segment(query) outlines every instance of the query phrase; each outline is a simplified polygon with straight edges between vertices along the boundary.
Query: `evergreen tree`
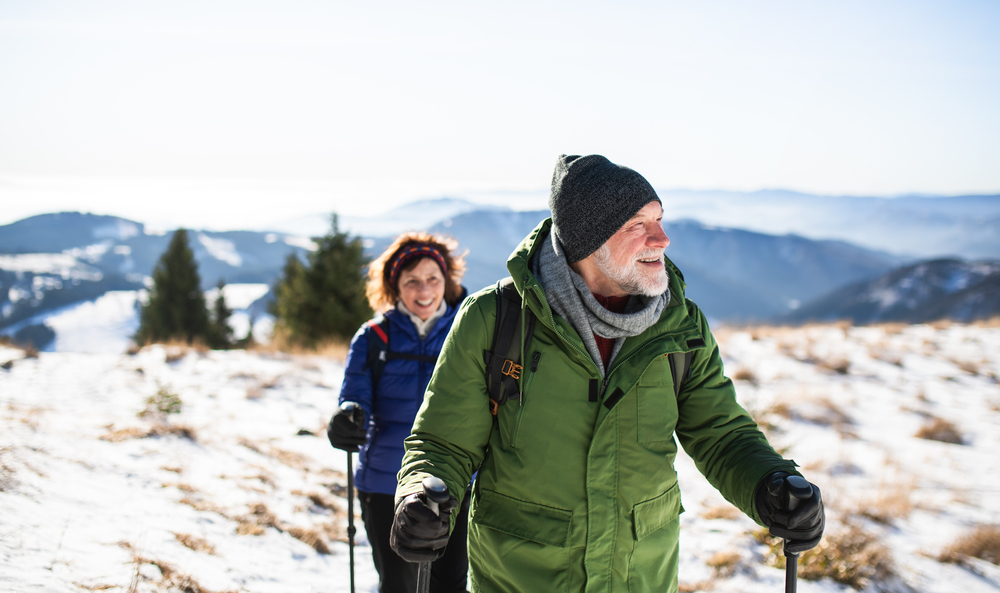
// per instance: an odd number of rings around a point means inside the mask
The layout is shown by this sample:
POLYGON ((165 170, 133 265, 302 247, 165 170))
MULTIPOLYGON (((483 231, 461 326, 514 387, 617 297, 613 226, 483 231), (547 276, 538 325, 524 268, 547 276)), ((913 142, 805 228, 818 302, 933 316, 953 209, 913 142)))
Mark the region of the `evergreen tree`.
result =
POLYGON ((200 279, 193 253, 188 244, 187 231, 179 228, 174 234, 167 248, 153 270, 153 287, 149 290, 148 301, 142 308, 140 316, 140 326, 134 338, 138 345, 178 339, 189 343, 206 339, 209 326, 209 319, 203 292, 200 288, 200 279))
POLYGON ((324 237, 313 238, 319 248, 310 254, 306 265, 293 255, 288 258, 281 279, 275 289, 276 299, 271 309, 276 318, 277 326, 287 331, 290 341, 312 348, 327 338, 349 339, 372 314, 365 293, 365 268, 367 264, 360 238, 350 238, 338 229, 337 216, 332 215, 331 230, 324 237))
POLYGON ((218 294, 213 303, 212 316, 209 325, 207 340, 208 346, 213 349, 227 349, 233 347, 234 343, 233 331, 228 322, 233 312, 227 305, 225 300, 224 293, 225 281, 220 279, 217 286, 218 294))

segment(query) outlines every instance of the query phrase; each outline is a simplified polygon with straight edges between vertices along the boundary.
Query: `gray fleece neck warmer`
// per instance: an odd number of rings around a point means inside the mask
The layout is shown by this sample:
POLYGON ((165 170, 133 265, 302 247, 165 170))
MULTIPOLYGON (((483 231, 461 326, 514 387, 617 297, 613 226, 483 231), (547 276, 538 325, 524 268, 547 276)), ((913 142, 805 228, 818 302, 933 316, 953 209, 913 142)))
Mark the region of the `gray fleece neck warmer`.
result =
POLYGON ((550 234, 551 240, 545 240, 535 256, 532 264, 533 272, 545 292, 547 301, 555 314, 567 320, 577 331, 603 377, 605 368, 594 335, 616 340, 608 367, 622 347, 625 338, 638 335, 656 322, 670 299, 669 287, 662 295, 651 297, 640 295, 631 295, 623 313, 614 313, 604 308, 595 298, 583 278, 569 266, 563 248, 555 234, 550 234))

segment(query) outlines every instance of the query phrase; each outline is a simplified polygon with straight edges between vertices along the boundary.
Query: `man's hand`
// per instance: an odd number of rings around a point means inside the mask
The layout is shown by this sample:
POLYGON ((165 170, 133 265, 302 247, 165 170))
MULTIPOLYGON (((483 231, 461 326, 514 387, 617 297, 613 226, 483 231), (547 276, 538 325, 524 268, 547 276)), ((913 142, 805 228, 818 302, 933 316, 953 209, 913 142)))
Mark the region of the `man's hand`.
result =
POLYGON ((757 485, 754 496, 756 509, 761 519, 772 535, 786 540, 785 549, 790 552, 799 553, 813 548, 820 542, 825 526, 825 513, 820 491, 816 485, 810 484, 812 491, 810 498, 798 500, 798 504, 793 510, 789 510, 790 491, 787 480, 789 473, 778 471, 767 476, 757 485))
POLYGON ((367 434, 364 410, 356 402, 344 401, 332 416, 327 428, 327 435, 333 447, 350 452, 355 452, 367 442, 367 434))
POLYGON ((450 496, 447 502, 440 503, 437 515, 428 507, 425 494, 421 492, 408 495, 398 502, 395 509, 395 515, 390 535, 390 546, 400 557, 409 562, 431 562, 443 556, 449 535, 451 511, 459 504, 454 496, 450 496))

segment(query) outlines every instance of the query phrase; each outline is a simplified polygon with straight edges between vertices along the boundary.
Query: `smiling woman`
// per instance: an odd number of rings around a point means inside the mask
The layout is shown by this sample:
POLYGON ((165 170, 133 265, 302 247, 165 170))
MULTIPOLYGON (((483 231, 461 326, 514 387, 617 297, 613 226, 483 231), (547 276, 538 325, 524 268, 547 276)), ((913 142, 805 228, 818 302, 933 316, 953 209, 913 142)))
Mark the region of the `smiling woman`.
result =
MULTIPOLYGON (((413 591, 416 583, 416 565, 404 561, 389 547, 389 535, 394 513, 396 480, 403 454, 403 441, 409 434, 443 343, 466 291, 459 283, 465 271, 464 254, 455 254, 457 244, 454 240, 424 232, 408 232, 400 235, 369 267, 367 293, 371 308, 381 314, 362 327, 352 340, 338 408, 327 430, 332 445, 350 452, 360 449, 356 480, 363 518, 380 580, 379 592, 413 591)), ((465 546, 451 544, 445 556, 433 563, 432 574, 438 591, 465 593, 468 564, 465 546)), ((468 514, 468 502, 459 512, 455 529, 459 536, 452 541, 464 543, 468 514)))

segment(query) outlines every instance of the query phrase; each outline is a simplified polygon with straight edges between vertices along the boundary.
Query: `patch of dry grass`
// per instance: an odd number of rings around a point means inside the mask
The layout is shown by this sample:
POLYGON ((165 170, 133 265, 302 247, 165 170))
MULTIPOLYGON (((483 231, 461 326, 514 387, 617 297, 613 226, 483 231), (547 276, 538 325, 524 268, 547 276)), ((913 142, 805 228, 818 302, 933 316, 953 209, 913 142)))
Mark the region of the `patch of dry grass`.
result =
POLYGON ((339 339, 332 339, 319 344, 314 348, 308 348, 298 344, 289 339, 287 330, 279 326, 275 326, 270 342, 266 344, 255 344, 247 350, 258 353, 274 353, 323 357, 345 363, 349 347, 349 340, 339 339))
POLYGON ((712 568, 716 576, 725 578, 730 576, 734 573, 742 558, 740 554, 733 550, 724 550, 714 553, 705 563, 712 568))
POLYGON ((701 513, 701 517, 708 520, 725 519, 729 519, 730 520, 739 518, 742 514, 735 506, 727 504, 725 505, 718 505, 710 507, 701 513))
POLYGON ((186 547, 194 551, 206 553, 212 555, 216 555, 215 547, 206 539, 188 534, 178 533, 174 533, 176 540, 186 547))
POLYGON ((976 525, 944 549, 937 558, 942 562, 961 564, 968 564, 969 558, 978 558, 1000 566, 1000 525, 976 525))
POLYGON ((245 438, 241 438, 239 442, 241 445, 257 453, 274 459, 294 469, 310 471, 310 458, 302 454, 273 447, 265 449, 258 444, 245 438))
POLYGON ((756 374, 751 369, 743 367, 739 369, 732 375, 731 379, 738 381, 744 381, 756 386, 759 384, 759 380, 756 374))
POLYGON ((0 448, 0 492, 6 492, 16 483, 15 480, 16 469, 13 464, 13 446, 7 445, 0 448))
POLYGON ((916 507, 911 497, 916 487, 912 481, 904 480, 882 481, 873 495, 858 499, 855 503, 854 514, 863 516, 885 525, 892 524, 895 520, 907 518, 916 507))
MULTIPOLYGON (((890 550, 872 534, 855 525, 848 524, 832 532, 828 531, 818 546, 801 554, 799 562, 799 577, 806 580, 817 580, 828 578, 862 591, 873 581, 887 580, 896 574, 890 550)), ((785 563, 782 548, 782 540, 773 536, 765 528, 753 533, 758 542, 767 546, 766 561, 768 565, 784 569, 785 563)))
POLYGON ((161 422, 157 422, 148 428, 130 427, 114 430, 112 425, 107 426, 109 433, 99 436, 100 440, 116 443, 132 439, 172 436, 188 439, 193 442, 197 442, 197 431, 191 427, 186 425, 161 422))
POLYGON ((313 548, 319 554, 330 554, 331 550, 324 536, 327 532, 323 529, 290 526, 279 520, 277 516, 261 501, 248 506, 251 513, 234 518, 238 522, 237 533, 244 535, 260 535, 264 533, 266 528, 272 528, 288 534, 313 548))
POLYGON ((963 438, 961 432, 953 423, 938 417, 932 417, 913 435, 919 438, 953 444, 963 445, 963 438))
MULTIPOLYGON (((132 556, 132 578, 126 593, 137 593, 140 589, 145 590, 149 588, 139 586, 148 582, 155 586, 155 590, 185 593, 222 593, 205 588, 192 577, 179 571, 174 565, 161 560, 144 556, 128 542, 120 542, 119 546, 131 552, 132 556), (156 567, 160 575, 158 579, 153 579, 145 575, 141 570, 142 566, 147 564, 156 567)), ((87 587, 92 590, 101 590, 121 587, 108 587, 100 586, 98 589, 87 587)), ((223 593, 236 593, 232 589, 223 593)))

